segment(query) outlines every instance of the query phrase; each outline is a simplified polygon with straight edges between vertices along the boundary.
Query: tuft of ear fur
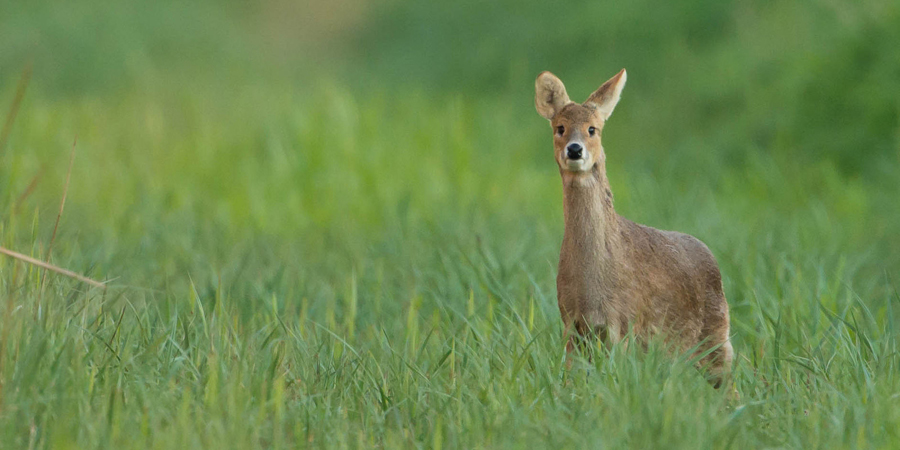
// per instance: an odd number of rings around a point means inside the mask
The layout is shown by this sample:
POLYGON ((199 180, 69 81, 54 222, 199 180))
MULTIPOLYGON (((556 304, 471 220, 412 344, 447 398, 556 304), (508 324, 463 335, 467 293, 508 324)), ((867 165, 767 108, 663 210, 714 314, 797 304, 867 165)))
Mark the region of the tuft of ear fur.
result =
POLYGON ((541 116, 549 120, 566 105, 570 103, 566 90, 561 80, 547 70, 538 76, 535 83, 535 105, 538 112, 541 116))
POLYGON ((597 89, 582 105, 596 109, 600 114, 603 120, 607 120, 611 115, 620 98, 622 90, 626 82, 627 76, 626 70, 623 69, 597 89))

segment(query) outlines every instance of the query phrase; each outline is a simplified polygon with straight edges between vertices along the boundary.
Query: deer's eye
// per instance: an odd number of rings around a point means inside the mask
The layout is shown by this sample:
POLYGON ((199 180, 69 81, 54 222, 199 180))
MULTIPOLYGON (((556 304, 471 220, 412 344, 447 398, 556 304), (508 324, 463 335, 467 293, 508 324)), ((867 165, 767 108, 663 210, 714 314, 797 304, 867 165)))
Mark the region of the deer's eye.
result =
POLYGON ((561 136, 564 134, 565 130, 564 126, 560 125, 561 126, 557 126, 556 130, 557 134, 561 136))
POLYGON ((594 136, 596 132, 596 128, 592 126, 588 128, 588 132, 590 136, 594 136))

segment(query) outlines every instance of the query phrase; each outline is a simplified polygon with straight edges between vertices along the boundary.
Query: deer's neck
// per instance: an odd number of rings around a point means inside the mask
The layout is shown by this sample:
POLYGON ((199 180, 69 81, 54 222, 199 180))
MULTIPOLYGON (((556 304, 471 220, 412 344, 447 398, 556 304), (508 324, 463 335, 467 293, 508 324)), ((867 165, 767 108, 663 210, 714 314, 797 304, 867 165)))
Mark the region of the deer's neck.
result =
POLYGON ((593 166, 592 171, 585 173, 563 173, 564 212, 565 228, 562 249, 562 260, 570 260, 580 265, 603 265, 611 262, 615 257, 619 234, 618 218, 613 207, 613 198, 603 164, 593 166))

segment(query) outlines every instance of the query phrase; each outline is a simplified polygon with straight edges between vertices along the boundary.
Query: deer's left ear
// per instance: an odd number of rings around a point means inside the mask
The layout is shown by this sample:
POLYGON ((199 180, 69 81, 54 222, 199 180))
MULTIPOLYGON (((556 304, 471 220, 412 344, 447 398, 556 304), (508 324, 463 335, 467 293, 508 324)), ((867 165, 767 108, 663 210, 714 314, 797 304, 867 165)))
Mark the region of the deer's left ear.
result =
POLYGON ((620 72, 607 81, 590 96, 582 105, 596 109, 600 114, 604 121, 610 117, 619 100, 627 78, 626 70, 622 69, 620 72))

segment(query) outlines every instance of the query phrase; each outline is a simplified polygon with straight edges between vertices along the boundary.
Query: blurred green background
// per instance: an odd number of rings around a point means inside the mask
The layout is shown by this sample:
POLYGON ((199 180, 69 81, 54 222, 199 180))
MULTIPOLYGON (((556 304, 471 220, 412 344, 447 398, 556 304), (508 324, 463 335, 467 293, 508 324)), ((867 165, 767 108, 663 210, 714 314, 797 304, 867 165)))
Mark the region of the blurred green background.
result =
POLYGON ((0 117, 12 125, 0 156, 0 245, 45 260, 61 197, 72 144, 77 135, 76 156, 64 214, 53 247, 53 263, 110 283, 104 292, 0 258, 0 440, 18 448, 383 447, 504 448, 508 447, 707 448, 741 447, 888 448, 900 439, 900 348, 895 327, 900 237, 900 51, 900 3, 886 0, 830 1, 537 2, 291 1, 0 1, 0 117), (570 373, 560 363, 563 346, 555 296, 555 274, 562 229, 561 187, 546 122, 533 109, 533 79, 543 69, 557 74, 578 102, 624 66, 629 82, 603 136, 617 212, 639 223, 691 233, 707 243, 720 262, 732 316, 737 401, 713 390, 683 361, 618 348, 570 373), (26 86, 17 116, 8 117, 20 86, 26 86))

